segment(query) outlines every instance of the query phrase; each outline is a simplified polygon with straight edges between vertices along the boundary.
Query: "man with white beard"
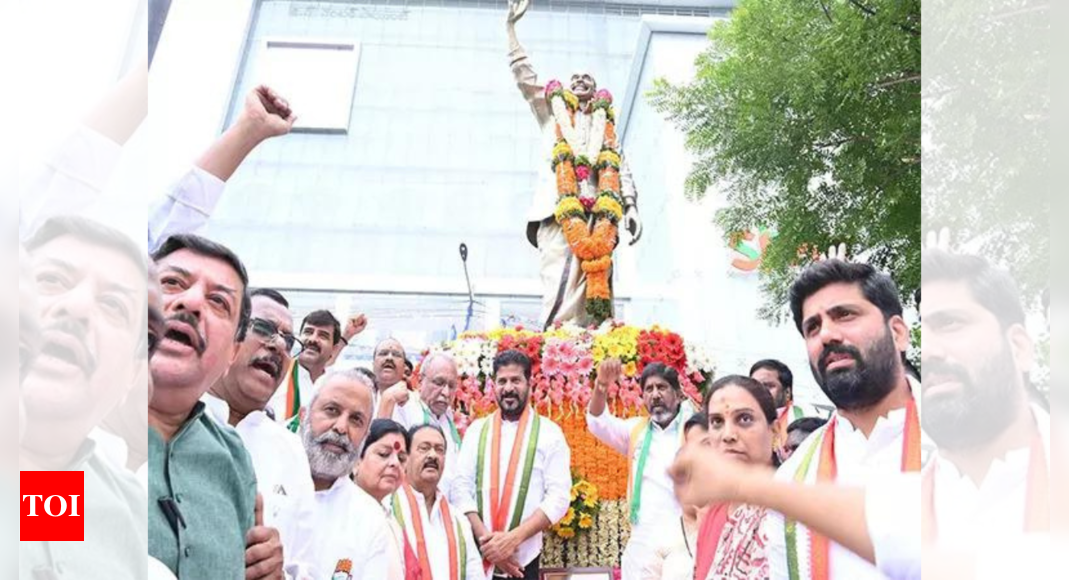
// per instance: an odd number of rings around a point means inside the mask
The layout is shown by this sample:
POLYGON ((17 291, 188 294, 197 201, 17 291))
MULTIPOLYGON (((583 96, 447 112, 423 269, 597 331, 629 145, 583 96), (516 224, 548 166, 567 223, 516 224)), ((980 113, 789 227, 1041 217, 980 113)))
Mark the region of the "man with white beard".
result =
POLYGON ((383 578, 385 569, 403 569, 402 562, 392 562, 394 556, 389 549, 390 532, 383 507, 349 478, 357 461, 372 419, 372 385, 365 375, 356 370, 336 371, 330 370, 320 378, 306 420, 301 423, 300 431, 316 491, 315 515, 313 528, 322 540, 315 569, 319 578, 343 578, 347 580, 383 578))

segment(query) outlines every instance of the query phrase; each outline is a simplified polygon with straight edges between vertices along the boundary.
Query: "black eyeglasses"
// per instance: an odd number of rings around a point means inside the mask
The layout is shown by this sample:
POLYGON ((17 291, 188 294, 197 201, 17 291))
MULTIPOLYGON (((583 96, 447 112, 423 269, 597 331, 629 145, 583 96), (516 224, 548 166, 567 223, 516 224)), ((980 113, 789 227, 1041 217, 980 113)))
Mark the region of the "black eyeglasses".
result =
POLYGON ((266 342, 273 340, 277 337, 282 339, 287 351, 291 351, 297 343, 303 345, 292 333, 285 333, 281 332, 276 324, 268 320, 257 318, 252 318, 250 322, 250 328, 255 334, 266 342))

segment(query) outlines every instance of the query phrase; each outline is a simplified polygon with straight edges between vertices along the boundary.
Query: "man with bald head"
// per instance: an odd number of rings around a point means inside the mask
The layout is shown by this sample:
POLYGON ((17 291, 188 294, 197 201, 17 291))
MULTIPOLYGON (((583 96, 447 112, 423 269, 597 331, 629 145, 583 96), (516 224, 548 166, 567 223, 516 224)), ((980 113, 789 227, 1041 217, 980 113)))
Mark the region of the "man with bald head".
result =
POLYGON ((372 383, 365 375, 355 370, 338 371, 328 370, 316 383, 315 393, 306 419, 301 423, 300 432, 316 491, 314 528, 322 541, 315 567, 319 578, 341 577, 355 580, 363 578, 381 578, 383 570, 390 569, 391 553, 388 549, 391 534, 383 507, 350 479, 372 419, 372 383))
POLYGON ((405 374, 405 362, 407 358, 405 349, 398 339, 392 337, 383 340, 377 345, 374 352, 373 369, 376 379, 375 389, 373 393, 373 407, 376 411, 376 418, 391 418, 394 407, 408 402, 409 392, 405 374))
MULTIPOLYGON (((437 426, 446 434, 446 460, 444 470, 439 483, 439 490, 448 497, 458 460, 461 443, 461 438, 453 418, 453 406, 459 382, 458 368, 454 360, 448 353, 432 352, 423 360, 420 371, 419 398, 409 397, 406 402, 397 404, 392 408, 392 419, 410 429, 421 424, 429 424, 437 426)), ((384 398, 383 408, 391 404, 388 398, 384 398)))

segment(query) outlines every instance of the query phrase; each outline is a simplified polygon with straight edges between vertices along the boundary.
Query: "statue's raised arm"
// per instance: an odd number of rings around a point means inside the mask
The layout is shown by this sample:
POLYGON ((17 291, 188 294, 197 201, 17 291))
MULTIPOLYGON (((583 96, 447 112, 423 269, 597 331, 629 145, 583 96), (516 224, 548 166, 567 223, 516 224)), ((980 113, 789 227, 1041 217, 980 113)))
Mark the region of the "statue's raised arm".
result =
POLYGON ((509 45, 508 59, 517 86, 529 104, 540 126, 552 122, 552 113, 545 98, 544 87, 540 82, 523 47, 518 40, 516 32, 516 24, 526 13, 532 0, 510 0, 506 23, 509 45))

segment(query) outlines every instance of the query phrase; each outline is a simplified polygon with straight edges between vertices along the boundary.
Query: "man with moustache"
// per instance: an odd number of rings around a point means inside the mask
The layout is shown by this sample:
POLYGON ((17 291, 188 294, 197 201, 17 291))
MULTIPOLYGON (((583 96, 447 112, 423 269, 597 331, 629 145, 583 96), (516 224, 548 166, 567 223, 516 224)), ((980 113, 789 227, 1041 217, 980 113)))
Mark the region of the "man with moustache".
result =
POLYGON ((407 404, 409 400, 409 388, 406 380, 404 363, 407 358, 405 350, 400 341, 391 337, 380 342, 375 348, 373 364, 373 371, 376 377, 376 389, 374 394, 373 403, 377 418, 392 418, 395 407, 407 404))
POLYGON ((314 531, 312 527, 314 508, 314 489, 309 470, 307 456, 299 438, 283 425, 270 419, 264 409, 282 381, 284 371, 292 362, 291 354, 295 341, 288 301, 277 291, 259 287, 251 292, 251 317, 248 332, 226 374, 216 382, 203 399, 211 415, 219 422, 234 427, 251 457, 256 474, 258 491, 264 498, 264 524, 278 529, 283 548, 286 576, 294 579, 315 578, 311 568, 315 560, 314 531))
POLYGON ((764 385, 772 395, 777 408, 777 419, 774 425, 774 444, 778 452, 782 457, 788 437, 788 427, 795 421, 808 417, 821 417, 826 415, 811 408, 795 403, 793 397, 793 373, 787 365, 778 360, 772 359, 763 359, 753 364, 748 375, 764 385))
POLYGON ((144 363, 146 258, 129 237, 85 218, 64 216, 50 219, 27 241, 30 275, 35 285, 36 311, 20 313, 20 319, 39 325, 39 331, 20 338, 20 366, 24 360, 21 400, 26 413, 19 454, 21 471, 80 471, 84 473, 84 542, 21 542, 19 546, 20 578, 52 577, 77 565, 81 578, 137 578, 145 568, 145 493, 130 473, 107 460, 89 434, 129 391, 144 363))
MULTIPOLYGON (((832 259, 815 263, 802 272, 790 289, 790 304, 795 324, 804 338, 814 378, 837 409, 830 422, 815 432, 778 471, 779 478, 810 482, 834 481, 846 485, 860 486, 895 473, 919 471, 921 463, 921 434, 912 385, 907 379, 900 354, 909 345, 909 328, 903 319, 897 287, 892 280, 869 265, 832 259)), ((775 579, 798 578, 883 578, 882 574, 870 563, 801 524, 771 512, 765 521, 771 577, 775 579)))
POLYGON ((606 406, 608 389, 622 377, 622 366, 619 359, 609 358, 600 363, 586 418, 589 430, 596 438, 628 459, 629 502, 631 534, 621 560, 621 571, 623 580, 639 580, 644 566, 653 558, 657 540, 654 533, 667 521, 677 520, 683 512, 676 498, 667 470, 684 441, 684 423, 695 411, 683 395, 677 371, 660 363, 646 365, 640 379, 643 401, 649 416, 622 419, 613 415, 606 406))
POLYGON ((230 249, 197 235, 176 235, 166 240, 154 255, 166 318, 164 335, 150 364, 154 387, 149 406, 149 554, 163 563, 176 576, 190 578, 279 578, 282 574, 282 548, 277 530, 262 526, 262 502, 256 493, 256 481, 251 461, 236 431, 209 418, 200 399, 227 370, 249 326, 251 308, 244 265, 230 249))
POLYGON ((403 529, 408 542, 416 551, 423 578, 427 580, 439 579, 480 578, 485 574, 468 520, 449 503, 446 494, 440 492, 442 475, 448 470, 447 445, 447 434, 437 424, 416 424, 409 432, 411 443, 409 456, 406 465, 406 480, 388 501, 393 516, 403 529))
MULTIPOLYGON (((922 354, 923 429, 938 447, 921 477, 922 545, 967 556, 961 563, 990 577, 1041 577, 1050 572, 1042 565, 1051 563, 1042 542, 1028 541, 1050 536, 1050 417, 1040 404, 1032 402, 1027 375, 1034 361, 1034 345, 1025 327, 1026 317, 1017 287, 1010 275, 977 256, 956 254, 933 247, 922 254, 924 301, 920 312, 925 343, 922 354)), ((870 530, 900 530, 908 515, 870 502, 870 530)), ((910 545, 876 533, 873 538, 878 560, 905 561, 910 545)), ((915 497, 915 491, 900 489, 896 494, 903 498, 915 497)), ((893 506, 895 498, 879 503, 893 506)))
POLYGON ((521 577, 527 580, 539 580, 543 531, 564 517, 570 504, 571 479, 570 470, 570 451, 560 428, 548 419, 539 415, 529 404, 531 368, 531 359, 517 350, 508 350, 497 355, 493 362, 493 379, 498 407, 496 412, 472 423, 462 445, 459 468, 450 500, 469 519, 487 571, 493 570, 494 577, 521 577))
MULTIPOLYGON (((319 578, 378 579, 390 564, 388 552, 390 533, 383 507, 348 478, 358 458, 372 419, 371 402, 372 385, 363 374, 354 370, 338 371, 330 370, 320 378, 306 420, 301 423, 300 433, 316 492, 313 526, 320 545, 315 568, 319 578)), ((400 570, 401 562, 395 562, 400 570)))
POLYGON ((338 355, 356 335, 360 334, 367 327, 367 318, 361 314, 351 316, 343 332, 339 320, 327 310, 315 310, 302 319, 299 342, 301 346, 300 353, 285 370, 286 375, 286 388, 276 392, 269 404, 277 420, 289 422, 289 429, 296 433, 305 407, 305 401, 309 401, 315 396, 313 390, 317 381, 333 363, 338 355))
POLYGON ((453 412, 453 405, 459 382, 459 374, 455 361, 448 353, 432 352, 422 361, 419 388, 419 397, 409 397, 407 402, 395 406, 392 411, 392 419, 409 429, 428 423, 439 428, 447 435, 445 444, 446 460, 439 478, 440 490, 444 497, 449 497, 452 482, 454 478, 462 440, 454 421, 453 412))

